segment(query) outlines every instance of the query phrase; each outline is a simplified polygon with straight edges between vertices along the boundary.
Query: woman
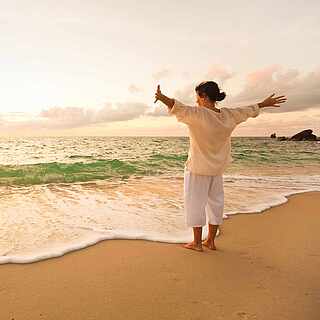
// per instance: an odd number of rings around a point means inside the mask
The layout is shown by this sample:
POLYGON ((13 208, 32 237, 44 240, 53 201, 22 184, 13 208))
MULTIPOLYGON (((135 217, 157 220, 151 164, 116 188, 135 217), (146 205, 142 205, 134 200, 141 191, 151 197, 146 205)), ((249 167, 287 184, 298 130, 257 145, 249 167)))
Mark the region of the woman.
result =
POLYGON ((285 96, 276 97, 272 94, 260 103, 238 108, 217 108, 217 101, 221 101, 225 98, 226 94, 220 90, 216 82, 210 81, 201 83, 195 88, 198 106, 191 106, 185 105, 176 99, 170 98, 161 93, 159 84, 154 97, 167 105, 169 114, 175 115, 178 121, 184 123, 189 127, 190 143, 188 158, 185 164, 184 177, 184 202, 187 226, 193 227, 194 241, 184 245, 185 248, 199 251, 203 251, 202 245, 216 251, 215 238, 218 228, 222 224, 223 218, 224 197, 223 184, 223 173, 231 159, 231 135, 236 126, 249 118, 258 116, 261 108, 268 107, 278 107, 287 100, 285 96), (206 223, 206 214, 208 218, 208 235, 206 240, 202 242, 202 228, 206 223))

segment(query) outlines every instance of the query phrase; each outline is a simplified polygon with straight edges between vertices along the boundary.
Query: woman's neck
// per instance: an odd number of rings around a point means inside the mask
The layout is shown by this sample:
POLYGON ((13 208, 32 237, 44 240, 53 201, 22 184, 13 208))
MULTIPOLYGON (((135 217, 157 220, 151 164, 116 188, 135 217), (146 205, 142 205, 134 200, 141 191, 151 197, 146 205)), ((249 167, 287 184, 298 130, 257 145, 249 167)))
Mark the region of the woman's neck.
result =
POLYGON ((210 104, 203 106, 205 107, 216 112, 220 112, 220 109, 216 108, 215 105, 216 104, 210 104))

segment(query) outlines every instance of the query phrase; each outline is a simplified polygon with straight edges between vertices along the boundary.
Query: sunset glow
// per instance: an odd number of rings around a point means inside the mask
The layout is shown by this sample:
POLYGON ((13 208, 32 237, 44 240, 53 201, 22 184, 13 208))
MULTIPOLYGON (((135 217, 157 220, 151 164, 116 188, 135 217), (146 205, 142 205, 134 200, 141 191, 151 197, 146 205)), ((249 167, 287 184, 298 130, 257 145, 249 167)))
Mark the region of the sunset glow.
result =
POLYGON ((159 13, 160 3, 152 1, 141 1, 137 4, 129 1, 93 1, 86 3, 68 1, 58 7, 54 1, 4 2, 0 13, 1 63, 0 84, 1 91, 0 116, 0 136, 50 135, 187 135, 187 128, 168 117, 166 108, 162 103, 153 104, 155 90, 158 83, 166 95, 177 98, 187 104, 195 105, 194 87, 202 80, 215 80, 228 96, 219 106, 239 106, 258 102, 273 92, 287 95, 288 101, 278 110, 264 110, 260 117, 249 121, 235 131, 235 135, 264 136, 274 132, 284 135, 289 135, 309 127, 320 135, 320 66, 318 61, 320 24, 316 14, 320 8, 319 2, 310 1, 306 7, 301 0, 290 5, 290 15, 284 2, 280 0, 275 11, 272 3, 255 4, 249 3, 202 1, 201 6, 198 1, 179 2, 161 1, 161 7, 166 11, 159 13), (272 24, 268 17, 264 12, 269 12, 272 17, 272 24))

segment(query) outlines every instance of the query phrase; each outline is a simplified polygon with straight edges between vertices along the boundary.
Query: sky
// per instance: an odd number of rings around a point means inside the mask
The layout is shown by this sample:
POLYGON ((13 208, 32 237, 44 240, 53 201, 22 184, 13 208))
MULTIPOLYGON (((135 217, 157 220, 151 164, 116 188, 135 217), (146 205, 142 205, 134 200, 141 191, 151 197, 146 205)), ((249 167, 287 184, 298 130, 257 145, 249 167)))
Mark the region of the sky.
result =
POLYGON ((195 86, 202 81, 214 80, 228 96, 217 107, 237 107, 260 102, 271 94, 286 95, 288 100, 279 108, 265 108, 259 116, 240 125, 234 132, 234 136, 268 136, 275 131, 279 135, 290 136, 303 129, 312 128, 315 134, 320 135, 320 2, 311 0, 297 1, 262 1, 168 0, 112 1, 102 0, 80 1, 66 0, 58 2, 49 0, 33 1, 0 1, 0 136, 70 136, 74 135, 115 136, 175 136, 188 135, 187 127, 168 114, 166 106, 160 102, 154 103, 154 94, 159 83, 164 94, 190 105, 196 105, 195 86))

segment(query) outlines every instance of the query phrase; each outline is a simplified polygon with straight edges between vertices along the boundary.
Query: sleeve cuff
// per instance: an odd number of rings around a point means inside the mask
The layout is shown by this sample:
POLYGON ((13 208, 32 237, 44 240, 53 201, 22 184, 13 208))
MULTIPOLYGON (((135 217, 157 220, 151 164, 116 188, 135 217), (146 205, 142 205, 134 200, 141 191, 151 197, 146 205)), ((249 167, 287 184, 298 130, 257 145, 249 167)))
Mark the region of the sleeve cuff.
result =
POLYGON ((253 107, 254 117, 258 116, 260 112, 260 108, 258 104, 259 103, 253 105, 253 107))
POLYGON ((170 108, 172 109, 168 108, 168 112, 170 115, 177 114, 175 113, 179 112, 179 106, 181 106, 181 102, 174 98, 172 99, 174 99, 174 103, 172 108, 170 108))

